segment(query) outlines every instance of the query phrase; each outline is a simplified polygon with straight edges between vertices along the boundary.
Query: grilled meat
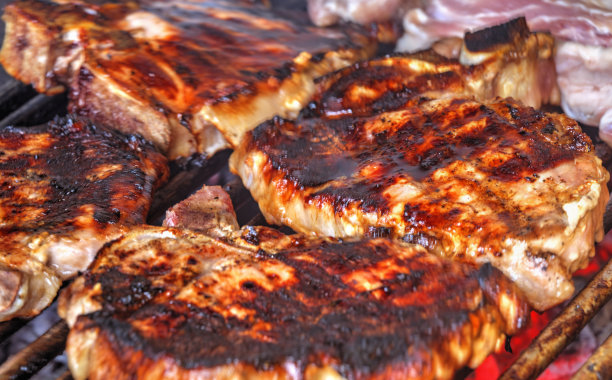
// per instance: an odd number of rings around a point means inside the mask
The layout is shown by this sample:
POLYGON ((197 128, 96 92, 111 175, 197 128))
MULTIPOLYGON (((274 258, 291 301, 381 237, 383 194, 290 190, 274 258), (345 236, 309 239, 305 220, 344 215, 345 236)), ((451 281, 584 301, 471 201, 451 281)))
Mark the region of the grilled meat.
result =
POLYGON ((75 379, 196 378, 204 379, 331 378, 432 378, 449 379, 458 368, 477 365, 497 346, 503 342, 504 332, 512 333, 526 321, 527 309, 514 285, 492 267, 486 266, 478 270, 472 266, 437 258, 418 246, 395 243, 387 239, 342 242, 297 235, 287 236, 266 227, 248 227, 221 241, 192 231, 159 227, 143 227, 134 230, 103 248, 88 271, 67 288, 60 297, 59 311, 72 327, 67 344, 69 366, 75 379))
POLYGON ((53 93, 66 88, 70 90, 70 109, 97 121, 113 125, 125 132, 141 134, 173 158, 197 153, 211 153, 228 145, 219 130, 231 145, 236 144, 244 132, 276 114, 294 115, 303 107, 314 90, 313 78, 369 56, 375 49, 374 43, 362 31, 349 27, 340 29, 321 29, 309 26, 306 13, 286 11, 278 14, 262 6, 220 0, 210 1, 135 1, 129 2, 24 0, 8 5, 5 10, 6 33, 0 59, 7 72, 42 92, 53 93))
POLYGON ((228 194, 220 186, 205 186, 191 196, 166 211, 166 217, 162 225, 169 227, 174 227, 187 228, 205 232, 208 236, 219 237, 224 237, 239 229, 239 227, 231 200, 228 194))
POLYGON ((363 116, 396 109, 416 104, 424 98, 434 99, 455 96, 467 96, 482 100, 492 100, 498 97, 512 97, 538 109, 543 104, 559 102, 559 95, 554 74, 553 50, 554 40, 547 34, 530 32, 523 18, 519 18, 502 25, 466 34, 460 49, 460 59, 449 59, 430 50, 414 54, 398 54, 362 62, 337 71, 318 81, 318 88, 313 100, 301 116, 315 115, 333 118, 345 116, 363 116))
MULTIPOLYGON (((593 241, 603 238, 602 216, 608 197, 606 184, 609 175, 595 155, 589 138, 582 133, 577 123, 563 115, 540 112, 510 99, 485 103, 461 98, 430 100, 419 98, 411 106, 384 113, 386 92, 376 101, 357 107, 349 94, 377 92, 377 81, 369 86, 357 87, 348 92, 339 91, 351 105, 345 117, 304 117, 294 120, 275 118, 262 124, 247 134, 243 143, 230 158, 231 169, 240 175, 269 222, 286 224, 298 232, 337 237, 358 236, 387 236, 422 245, 441 255, 478 264, 491 263, 516 282, 536 309, 543 310, 568 298, 573 292, 571 273, 585 265, 594 252, 593 241), (373 108, 379 107, 368 117, 365 108, 373 108)), ((314 114, 328 115, 330 111, 325 108, 314 114)), ((389 108, 396 108, 393 96, 389 108)))
POLYGON ((407 11, 403 21, 405 33, 398 43, 398 51, 413 51, 429 47, 436 40, 449 37, 461 37, 466 31, 486 27, 520 16, 526 17, 531 29, 539 31, 550 31, 557 41, 555 57, 556 69, 563 102, 562 107, 569 116, 583 123, 600 127, 600 136, 612 146, 612 72, 610 68, 612 60, 612 3, 608 1, 578 0, 558 0, 554 1, 540 0, 484 1, 462 0, 426 0, 419 6, 407 11))
POLYGON ((140 138, 125 136, 102 127, 68 117, 41 126, 24 128, 5 127, 0 132, 0 321, 15 317, 35 315, 53 300, 62 281, 85 269, 92 260, 98 249, 106 242, 119 236, 130 226, 144 223, 153 191, 168 175, 166 159, 149 144, 140 138))

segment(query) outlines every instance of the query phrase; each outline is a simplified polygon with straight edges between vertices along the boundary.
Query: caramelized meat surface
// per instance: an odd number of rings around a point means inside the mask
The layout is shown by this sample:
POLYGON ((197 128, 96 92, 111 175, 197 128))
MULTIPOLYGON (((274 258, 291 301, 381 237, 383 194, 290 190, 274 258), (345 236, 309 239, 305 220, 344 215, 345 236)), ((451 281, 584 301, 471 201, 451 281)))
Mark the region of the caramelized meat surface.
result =
POLYGON ((123 135, 103 127, 68 117, 40 126, 23 128, 7 127, 0 130, 0 277, 0 321, 14 317, 35 315, 52 301, 62 281, 87 268, 99 248, 108 241, 117 237, 130 226, 144 223, 148 211, 153 191, 168 175, 166 159, 142 138, 123 135))
POLYGON ((70 109, 97 121, 113 125, 125 132, 141 134, 173 158, 198 152, 210 154, 229 143, 235 146, 244 132, 276 114, 293 115, 305 105, 314 91, 312 79, 369 56, 375 48, 374 43, 362 32, 350 27, 339 29, 321 29, 310 26, 305 12, 273 11, 259 5, 220 0, 210 1, 59 1, 23 0, 6 6, 4 17, 7 27, 0 59, 8 73, 25 82, 33 84, 38 91, 52 93, 68 87, 71 98, 70 109))
POLYGON ((204 379, 325 378, 431 378, 450 379, 458 368, 477 365, 497 346, 503 343, 504 333, 513 333, 526 322, 527 308, 515 286, 490 265, 477 269, 473 266, 443 259, 426 252, 422 247, 379 239, 342 242, 298 235, 287 236, 263 227, 247 227, 222 240, 216 240, 193 231, 159 227, 143 227, 134 230, 103 248, 87 273, 71 284, 61 295, 59 311, 72 327, 67 346, 69 365, 75 379, 196 378, 204 379))
POLYGON ((545 33, 530 33, 524 19, 516 19, 505 24, 466 34, 457 51, 458 58, 448 58, 432 50, 411 54, 398 54, 364 61, 337 71, 317 80, 318 87, 313 100, 302 112, 302 116, 322 116, 333 118, 348 116, 367 116, 415 105, 424 99, 437 99, 451 97, 472 97, 481 101, 489 101, 499 97, 511 97, 537 109, 544 104, 557 104, 559 100, 559 91, 556 84, 553 57, 554 39, 545 33))
POLYGON ((570 274, 585 265, 594 252, 593 241, 603 238, 602 215, 609 195, 606 186, 609 175, 592 150, 592 144, 576 122, 562 115, 540 112, 510 99, 484 103, 468 99, 452 97, 439 100, 414 99, 413 105, 384 113, 384 105, 369 116, 363 109, 374 108, 372 103, 350 107, 355 116, 329 117, 328 106, 323 103, 322 117, 306 115, 296 120, 274 118, 247 134, 244 143, 231 155, 230 166, 241 177, 269 222, 288 225, 296 231, 324 236, 387 236, 422 245, 440 255, 474 263, 491 263, 518 284, 534 307, 543 310, 570 297, 573 290, 570 274))

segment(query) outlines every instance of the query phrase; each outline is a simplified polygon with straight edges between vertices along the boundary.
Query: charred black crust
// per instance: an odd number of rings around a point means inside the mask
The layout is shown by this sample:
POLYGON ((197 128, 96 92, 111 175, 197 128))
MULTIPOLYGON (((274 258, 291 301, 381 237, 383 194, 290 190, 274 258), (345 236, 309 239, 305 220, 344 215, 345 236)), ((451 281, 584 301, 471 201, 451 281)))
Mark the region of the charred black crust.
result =
MULTIPOLYGON (((250 318, 226 317, 210 308, 176 300, 165 300, 161 289, 152 289, 147 279, 139 273, 130 277, 113 268, 101 267, 87 277, 88 287, 100 281, 102 288, 103 309, 85 316, 90 327, 99 327, 116 352, 141 351, 151 361, 169 357, 184 369, 207 368, 240 362, 264 370, 292 361, 301 366, 309 364, 323 365, 322 358, 327 357, 338 363, 336 369, 346 377, 379 373, 396 364, 421 366, 431 364, 431 353, 443 344, 439 337, 459 331, 476 309, 466 306, 466 299, 478 296, 481 278, 503 277, 495 269, 484 275, 469 265, 428 259, 426 253, 418 251, 404 257, 397 254, 397 247, 387 240, 380 239, 363 242, 346 242, 316 241, 314 245, 302 240, 293 247, 273 255, 264 254, 252 256, 253 266, 275 260, 293 268, 296 283, 267 290, 255 281, 248 280, 236 285, 231 303, 256 313, 250 318), (372 268, 386 268, 379 287, 369 291, 359 291, 344 277, 362 271, 370 274, 372 268), (270 330, 262 330, 266 340, 249 333, 257 322, 271 325, 270 330), (143 330, 138 328, 152 323, 158 328, 143 330), (423 293, 415 299, 409 297, 423 293)), ((206 287, 195 287, 202 290, 198 297, 206 297, 206 287)), ((500 289, 505 290, 509 283, 501 280, 500 289)), ((128 357, 118 359, 130 361, 128 357)))
POLYGON ((479 52, 492 51, 497 46, 502 45, 516 41, 518 39, 523 39, 528 37, 530 33, 525 17, 520 17, 505 23, 474 32, 466 32, 464 39, 465 47, 472 52, 479 52))
MULTIPOLYGON (((517 181, 574 158, 576 154, 587 152, 592 149, 590 141, 570 119, 558 120, 542 112, 509 100, 488 106, 465 99, 455 99, 442 108, 427 112, 418 107, 406 108, 407 115, 403 124, 397 126, 380 113, 377 122, 385 126, 373 137, 374 143, 363 139, 370 134, 364 128, 370 117, 319 118, 305 117, 294 121, 277 118, 263 123, 250 133, 248 149, 262 151, 267 157, 271 176, 280 174, 298 189, 318 188, 305 201, 322 201, 333 205, 336 212, 340 212, 350 204, 358 204, 361 210, 384 213, 388 209, 387 198, 381 193, 399 178, 406 177, 427 184, 433 172, 456 161, 470 161, 494 180, 505 182, 517 181), (481 153, 491 149, 513 149, 517 154, 487 165, 479 162, 481 153), (361 170, 374 163, 378 168, 376 174, 366 177, 360 174, 361 170), (481 123, 483 128, 461 130, 469 123, 481 123), (555 141, 543 135, 549 135, 556 130, 555 141), (514 148, 525 142, 527 149, 514 148), (568 123, 563 128, 559 122, 568 123)), ((404 216, 410 224, 434 217, 424 210, 421 216, 407 211, 404 216)), ((446 215, 434 214, 441 218, 453 217, 453 208, 446 215)))
POLYGON ((0 142, 9 153, 27 146, 37 154, 23 153, 0 157, 0 186, 0 203, 5 211, 9 210, 12 216, 7 223, 13 231, 30 231, 34 229, 47 229, 51 232, 60 233, 80 228, 76 218, 87 218, 90 227, 101 228, 110 224, 144 222, 153 191, 159 180, 167 174, 166 160, 143 138, 122 133, 69 116, 60 118, 41 126, 24 128, 11 127, 0 130, 0 142), (37 199, 26 199, 10 191, 12 178, 20 178, 24 185, 36 188, 37 199), (30 213, 33 208, 41 212, 44 217, 36 218, 20 218, 21 213, 30 213), (30 139, 41 146, 23 145, 32 143, 30 139))

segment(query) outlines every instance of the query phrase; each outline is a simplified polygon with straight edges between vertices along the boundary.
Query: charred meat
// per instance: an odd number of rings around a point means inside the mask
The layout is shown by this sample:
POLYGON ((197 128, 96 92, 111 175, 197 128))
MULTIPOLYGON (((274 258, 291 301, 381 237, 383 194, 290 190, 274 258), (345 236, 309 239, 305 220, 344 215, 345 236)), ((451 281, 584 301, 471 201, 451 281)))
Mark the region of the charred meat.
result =
MULTIPOLYGON (((356 116, 332 117, 305 117, 294 120, 274 118, 248 133, 243 144, 231 155, 230 166, 243 180, 269 222, 288 225, 296 231, 325 236, 387 236, 422 245, 443 256, 479 264, 491 263, 519 285, 534 308, 543 310, 570 297, 573 290, 571 274, 586 264, 594 252, 593 242, 603 237, 602 216, 609 195, 606 186, 609 175, 593 151, 591 142, 575 121, 559 114, 547 114, 509 99, 487 102, 451 97, 437 100, 417 99, 414 105, 389 112, 360 112, 372 104, 363 105, 356 116)), ((326 116, 328 108, 314 112, 326 116)), ((356 107, 349 98, 352 114, 356 107)))
POLYGON ((142 138, 123 135, 103 127, 68 117, 41 126, 23 128, 5 127, 0 132, 0 321, 15 317, 35 315, 53 300, 62 281, 85 269, 103 244, 119 236, 130 227, 145 222, 154 189, 164 181, 168 174, 166 159, 142 138))
POLYGON ((544 104, 550 104, 559 102, 559 92, 555 81, 553 55, 554 41, 550 35, 543 33, 530 33, 524 18, 519 18, 502 25, 466 34, 457 50, 458 59, 448 58, 432 50, 411 54, 399 54, 373 59, 355 64, 318 79, 318 87, 313 100, 302 113, 303 118, 312 115, 334 118, 345 116, 365 116, 413 105, 424 99, 436 99, 456 96, 473 97, 482 101, 493 100, 497 97, 511 97, 537 109, 544 104))
POLYGON ((61 1, 22 0, 6 6, 4 17, 7 27, 0 59, 7 72, 42 92, 51 93, 69 89, 70 109, 95 121, 113 125, 125 132, 141 134, 172 158, 199 153, 211 154, 220 148, 237 143, 244 132, 276 114, 287 116, 296 114, 309 99, 314 90, 312 79, 369 56, 376 47, 369 37, 356 28, 322 29, 309 26, 306 13, 286 11, 277 13, 262 6, 222 0, 206 1, 61 1))
POLYGON ((504 333, 512 333, 526 322, 527 308, 515 286, 494 268, 487 266, 480 269, 429 254, 422 247, 379 239, 341 242, 297 235, 286 236, 275 230, 262 227, 247 227, 225 239, 216 240, 194 231, 160 227, 144 227, 134 230, 102 249, 89 270, 61 294, 59 311, 72 327, 67 344, 69 365, 75 378, 155 379, 164 377, 212 379, 323 378, 431 378, 450 379, 458 368, 477 365, 497 346, 503 342, 504 333))

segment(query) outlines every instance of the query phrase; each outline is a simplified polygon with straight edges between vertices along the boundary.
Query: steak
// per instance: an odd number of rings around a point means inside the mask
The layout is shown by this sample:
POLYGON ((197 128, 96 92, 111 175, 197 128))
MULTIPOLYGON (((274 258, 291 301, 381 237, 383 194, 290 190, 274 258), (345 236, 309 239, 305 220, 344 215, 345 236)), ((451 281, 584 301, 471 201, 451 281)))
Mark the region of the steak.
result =
POLYGON ((137 133, 151 141, 172 159, 197 153, 211 154, 229 144, 235 146, 244 132, 276 114, 294 116, 308 101, 314 90, 312 79, 372 55, 376 44, 362 31, 353 27, 338 29, 321 29, 310 26, 306 12, 284 10, 274 11, 259 5, 220 0, 205 1, 61 1, 23 0, 6 6, 4 16, 7 27, 0 60, 8 73, 48 94, 69 89, 71 111, 130 133, 137 133))
POLYGON ((209 379, 336 378, 431 378, 450 379, 456 370, 466 365, 476 366, 494 349, 503 345, 505 334, 511 334, 527 322, 527 307, 516 287, 494 268, 487 266, 480 268, 432 256, 419 246, 381 239, 339 241, 298 235, 288 236, 266 227, 246 227, 220 240, 186 229, 145 226, 132 230, 121 238, 103 247, 89 270, 61 293, 58 311, 71 327, 66 347, 70 369, 75 379, 155 379, 168 377, 209 379))
POLYGON ((262 124, 246 135, 243 143, 230 158, 230 168, 239 175, 269 222, 287 225, 298 232, 323 236, 344 237, 385 236, 419 244, 440 255, 476 264, 491 263, 517 284, 535 309, 544 310, 567 299, 573 292, 572 273, 585 265, 594 252, 593 242, 603 237, 602 216, 609 196, 606 184, 610 176, 594 153, 591 141, 574 121, 563 115, 541 112, 511 99, 483 102, 454 96, 433 100, 417 95, 401 99, 398 103, 408 103, 404 108, 395 104, 399 97, 379 91, 375 65, 368 65, 362 74, 372 67, 373 79, 356 84, 347 92, 340 85, 327 91, 338 96, 334 102, 324 101, 316 103, 295 121, 278 117, 262 124), (369 95, 359 98, 350 96, 357 93, 369 95), (370 94, 382 94, 372 102, 370 94))
POLYGON ((168 177, 167 160, 142 138, 120 134, 102 126, 67 117, 36 127, 4 127, 0 132, 0 321, 16 317, 28 317, 37 314, 54 299, 62 281, 87 268, 99 248, 106 242, 119 236, 130 227, 145 222, 153 191, 168 177))

